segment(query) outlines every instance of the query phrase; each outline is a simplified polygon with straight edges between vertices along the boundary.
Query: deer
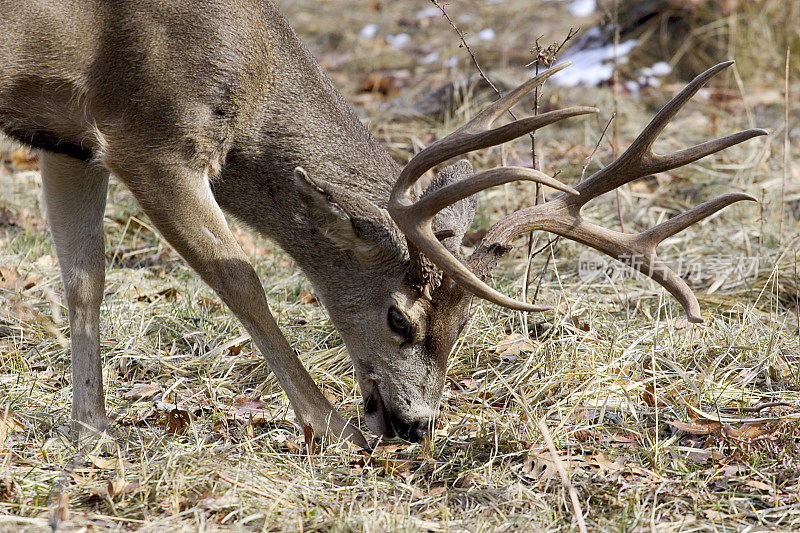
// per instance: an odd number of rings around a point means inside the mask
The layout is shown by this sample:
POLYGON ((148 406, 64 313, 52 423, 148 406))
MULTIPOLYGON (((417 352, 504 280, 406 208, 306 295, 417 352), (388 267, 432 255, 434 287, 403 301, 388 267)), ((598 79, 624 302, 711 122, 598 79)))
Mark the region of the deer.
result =
POLYGON ((319 435, 370 447, 357 422, 345 419, 326 399, 279 328, 271 312, 263 286, 228 226, 224 212, 273 240, 290 255, 308 279, 350 354, 363 401, 365 425, 380 437, 421 441, 434 425, 444 386, 448 356, 468 320, 471 301, 477 297, 512 310, 539 312, 548 308, 510 298, 487 285, 487 276, 512 247, 515 236, 541 230, 587 245, 616 259, 638 258, 632 266, 659 283, 681 303, 691 322, 702 322, 698 300, 686 283, 657 256, 660 242, 731 204, 755 198, 738 191, 714 198, 641 233, 626 234, 585 221, 580 212, 587 203, 640 177, 680 167, 767 132, 753 128, 663 156, 652 151, 655 140, 685 103, 711 78, 732 63, 722 63, 699 75, 662 108, 620 157, 573 187, 532 168, 502 167, 476 172, 462 155, 504 143, 566 119, 598 113, 595 107, 572 107, 550 111, 495 126, 497 120, 566 64, 551 67, 495 101, 454 132, 427 146, 401 167, 360 121, 271 0, 117 0, 0 0, 0 131, 39 153, 43 198, 68 308, 73 395, 70 416, 73 432, 102 431, 112 423, 105 409, 99 337, 105 266, 103 220, 110 174, 128 188, 160 234, 215 292, 242 324, 285 392, 299 422, 319 435), (477 192, 521 179, 548 186, 559 192, 548 201, 512 212, 491 227, 469 256, 462 255, 461 242, 475 215, 477 192), (423 192, 414 187, 421 177, 439 168, 423 192))

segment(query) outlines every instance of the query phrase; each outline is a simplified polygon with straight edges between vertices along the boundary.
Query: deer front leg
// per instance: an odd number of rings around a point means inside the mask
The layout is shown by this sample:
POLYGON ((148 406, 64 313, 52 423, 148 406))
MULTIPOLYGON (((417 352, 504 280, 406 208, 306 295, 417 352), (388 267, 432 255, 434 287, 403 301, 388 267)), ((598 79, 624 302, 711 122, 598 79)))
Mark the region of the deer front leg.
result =
POLYGON ((219 296, 245 326, 288 396, 299 422, 312 427, 317 434, 344 438, 362 447, 367 448, 366 441, 358 429, 344 420, 319 390, 278 327, 268 307, 265 292, 254 270, 229 229, 222 212, 213 196, 207 178, 199 172, 153 164, 143 163, 135 174, 126 171, 123 165, 115 166, 112 161, 108 166, 132 191, 147 214, 164 237, 219 296))
POLYGON ((103 218, 107 195, 108 171, 96 165, 90 165, 67 156, 42 152, 40 160, 45 205, 58 259, 69 315, 73 389, 71 414, 74 436, 78 436, 86 431, 103 431, 109 422, 105 411, 99 341, 99 312, 103 294, 105 261, 103 233, 103 218))

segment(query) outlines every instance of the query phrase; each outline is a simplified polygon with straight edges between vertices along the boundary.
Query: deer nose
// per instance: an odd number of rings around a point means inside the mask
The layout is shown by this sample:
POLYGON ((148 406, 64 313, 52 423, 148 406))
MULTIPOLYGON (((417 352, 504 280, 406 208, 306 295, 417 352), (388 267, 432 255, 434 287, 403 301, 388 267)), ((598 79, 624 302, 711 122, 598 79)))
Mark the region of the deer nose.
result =
POLYGON ((392 420, 392 427, 400 438, 412 442, 417 442, 422 441, 424 437, 428 434, 429 427, 433 427, 433 421, 426 419, 420 419, 408 422, 396 418, 392 420))

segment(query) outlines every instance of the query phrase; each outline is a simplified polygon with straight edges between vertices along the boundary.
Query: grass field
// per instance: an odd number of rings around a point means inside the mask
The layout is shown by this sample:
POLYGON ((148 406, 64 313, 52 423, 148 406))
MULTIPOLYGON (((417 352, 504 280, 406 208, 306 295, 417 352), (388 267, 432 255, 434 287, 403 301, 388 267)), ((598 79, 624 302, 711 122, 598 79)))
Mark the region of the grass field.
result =
MULTIPOLYGON (((772 132, 687 167, 635 182, 610 195, 590 204, 586 215, 608 228, 640 231, 718 194, 743 190, 761 202, 736 204, 662 244, 660 254, 678 267, 700 298, 705 324, 688 324, 678 303, 656 285, 611 262, 595 279, 585 275, 586 248, 562 239, 533 258, 529 293, 554 310, 527 316, 475 300, 468 326, 452 353, 439 422, 430 443, 384 443, 370 457, 343 444, 307 445, 279 386, 242 328, 210 290, 156 234, 127 191, 112 180, 106 219, 107 278, 101 325, 107 405, 119 422, 111 438, 79 451, 67 436, 71 390, 67 321, 55 257, 44 219, 36 157, 5 143, 0 174, 0 531, 104 531, 327 530, 402 531, 578 530, 577 506, 590 530, 639 531, 787 530, 800 527, 800 308, 797 261, 800 244, 800 134, 796 69, 791 68, 790 97, 784 100, 784 46, 752 36, 742 24, 726 44, 728 55, 749 67, 724 72, 676 118, 656 146, 662 153, 753 126, 772 132)), ((420 15, 430 1, 281 1, 289 20, 364 120, 400 161, 409 159, 413 149, 456 128, 493 97, 479 87, 427 117, 410 112, 448 81, 476 74, 457 36, 441 17, 420 15), (360 31, 375 23, 375 37, 360 31), (408 45, 395 40, 408 33, 408 45)), ((361 400, 345 347, 290 258, 274 245, 231 220, 243 249, 251 256, 282 329, 326 395, 345 414, 360 418, 361 400)), ((542 170, 570 184, 612 160, 613 135, 596 145, 617 103, 620 152, 683 83, 667 77, 662 85, 633 93, 602 88, 544 86, 542 106, 598 105, 599 118, 575 121, 537 133, 536 150, 542 170)), ((504 88, 525 79, 534 39, 561 41, 571 26, 590 25, 594 18, 570 19, 562 2, 468 0, 447 7, 489 76, 504 88)), ((513 185, 481 193, 475 231, 535 200, 531 185, 513 185)), ((520 295, 529 242, 521 238, 516 251, 499 267, 492 282, 506 293, 520 295)), ((529 140, 471 156, 476 167, 531 162, 529 140)), ((720 14, 721 40, 742 21, 720 14)), ((533 237, 533 250, 547 244, 547 235, 533 237)))

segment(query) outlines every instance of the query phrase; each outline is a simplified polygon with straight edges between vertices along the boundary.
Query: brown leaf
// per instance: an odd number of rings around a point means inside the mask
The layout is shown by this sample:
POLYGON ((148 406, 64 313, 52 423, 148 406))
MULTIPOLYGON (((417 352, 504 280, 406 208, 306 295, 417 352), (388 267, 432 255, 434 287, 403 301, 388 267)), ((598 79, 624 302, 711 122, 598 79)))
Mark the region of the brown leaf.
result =
POLYGON ((38 162, 38 152, 34 151, 29 152, 26 148, 20 147, 11 152, 11 160, 12 168, 16 171, 27 171, 38 170, 39 167, 38 162))
POLYGON ((773 486, 763 482, 756 480, 749 480, 745 481, 745 485, 749 486, 758 490, 769 492, 773 492, 773 486))
POLYGON ((446 486, 437 486, 439 487, 434 487, 429 490, 427 495, 431 497, 435 497, 445 493, 447 489, 446 490, 446 486))
POLYGON ((623 469, 623 466, 620 465, 613 461, 611 461, 607 454, 601 454, 596 455, 592 457, 593 462, 595 462, 600 468, 602 472, 607 472, 614 473, 619 471, 623 469))
POLYGON ((708 519, 715 521, 721 521, 731 517, 730 516, 720 511, 712 509, 708 509, 704 511, 704 513, 708 519))
POLYGON ((202 306, 209 308, 217 308, 221 307, 219 302, 214 299, 202 296, 199 296, 196 301, 202 306))
POLYGON ((659 391, 659 396, 656 395, 655 387, 653 383, 647 383, 641 391, 641 397, 645 404, 651 407, 664 407, 670 405, 664 401, 663 391, 659 391))
POLYGON ((738 429, 726 424, 723 429, 723 432, 726 437, 745 442, 756 440, 774 435, 778 429, 772 429, 765 423, 746 425, 738 429))
POLYGON ((250 422, 252 424, 262 424, 274 419, 276 415, 269 407, 258 395, 254 397, 242 397, 235 399, 233 406, 222 406, 221 409, 228 414, 229 418, 236 420, 242 420, 250 422))
POLYGON ((20 282, 20 276, 18 271, 16 267, 12 268, 0 267, 0 288, 10 290, 16 290, 20 282))
POLYGON ((16 484, 13 478, 9 477, 2 477, 0 480, 0 502, 12 502, 16 498, 17 490, 16 484))
MULTIPOLYGON (((556 460, 549 451, 536 451, 532 450, 527 453, 522 468, 523 472, 535 478, 545 481, 557 478, 559 474, 556 465, 556 460)), ((564 456, 558 458, 562 463, 568 472, 574 468, 586 465, 585 457, 581 456, 564 456)))
POLYGON ((465 392, 471 392, 476 391, 480 387, 481 383, 480 381, 476 381, 473 379, 465 379, 458 382, 460 389, 465 392))
POLYGON ((231 346, 227 351, 227 356, 232 357, 239 355, 241 353, 243 346, 243 344, 238 344, 231 346))
POLYGON ((693 435, 702 435, 719 434, 721 430, 722 426, 719 422, 709 421, 688 422, 674 421, 670 421, 669 424, 677 429, 693 435))
POLYGON ((132 389, 123 395, 126 398, 137 400, 142 400, 151 398, 161 391, 161 385, 157 383, 137 383, 133 385, 132 389))
POLYGON ((175 408, 167 413, 166 422, 167 431, 172 434, 177 435, 185 433, 186 430, 190 424, 191 420, 191 416, 187 411, 175 408))
POLYGON ((92 464, 96 467, 102 470, 113 470, 117 468, 118 462, 117 458, 113 457, 103 457, 90 454, 86 456, 92 464))
POLYGON ((142 302, 152 303, 162 299, 166 299, 171 300, 180 299, 181 295, 179 291, 173 287, 169 287, 155 293, 142 295, 137 298, 137 301, 142 302))
POLYGON ((309 290, 304 290, 299 294, 298 298, 301 304, 312 305, 317 304, 317 299, 313 293, 309 290))
POLYGON ((118 495, 132 493, 142 489, 141 483, 137 480, 129 481, 121 477, 118 477, 107 482, 106 489, 108 497, 112 499, 118 495))
POLYGON ((466 474, 457 479, 454 485, 456 488, 467 489, 471 488, 477 485, 479 479, 477 474, 471 473, 466 473, 466 474))
POLYGON ((319 451, 319 447, 315 438, 315 433, 311 425, 307 424, 303 426, 304 441, 307 452, 311 455, 315 454, 319 451))
POLYGON ((535 347, 532 341, 521 334, 517 333, 513 333, 498 343, 494 350, 495 353, 503 355, 518 355, 520 354, 534 351, 535 347))
POLYGON ((384 75, 380 73, 371 73, 364 77, 361 82, 358 90, 363 93, 378 93, 384 96, 397 92, 397 77, 389 75, 384 75))
POLYGON ((13 412, 8 406, 1 408, 0 415, 0 449, 3 449, 9 434, 13 432, 21 432, 25 430, 25 426, 21 421, 14 417, 13 412))

